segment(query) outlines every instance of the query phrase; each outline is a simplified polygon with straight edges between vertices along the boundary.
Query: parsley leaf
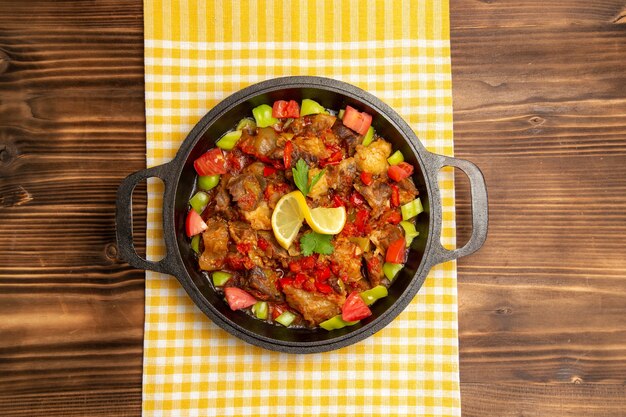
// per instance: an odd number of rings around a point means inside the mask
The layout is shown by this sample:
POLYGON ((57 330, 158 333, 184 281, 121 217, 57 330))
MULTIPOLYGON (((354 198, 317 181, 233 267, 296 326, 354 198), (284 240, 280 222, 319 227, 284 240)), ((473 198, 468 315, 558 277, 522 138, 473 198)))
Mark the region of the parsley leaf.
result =
POLYGON ((307 164, 303 159, 299 159, 296 164, 296 168, 292 168, 293 177, 295 184, 305 196, 307 195, 309 190, 308 185, 308 174, 309 168, 307 164))
POLYGON ((334 247, 331 242, 333 236, 321 234, 312 231, 305 234, 300 238, 300 243, 303 256, 309 256, 314 253, 329 255, 333 253, 334 247))
POLYGON ((309 167, 307 163, 303 159, 299 159, 297 163, 295 168, 292 168, 294 183, 303 194, 306 197, 315 184, 319 181, 326 171, 326 169, 324 169, 318 173, 312 178, 310 184, 308 179, 309 167))

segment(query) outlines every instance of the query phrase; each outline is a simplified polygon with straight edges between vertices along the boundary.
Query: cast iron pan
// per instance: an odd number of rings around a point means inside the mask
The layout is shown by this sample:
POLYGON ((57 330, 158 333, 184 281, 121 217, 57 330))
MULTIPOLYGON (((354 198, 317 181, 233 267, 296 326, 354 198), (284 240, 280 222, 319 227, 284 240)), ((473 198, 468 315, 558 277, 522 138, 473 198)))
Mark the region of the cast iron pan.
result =
POLYGON ((486 239, 488 218, 487 194, 483 175, 477 166, 468 161, 434 154, 427 151, 410 128, 394 110, 372 95, 354 86, 336 80, 318 77, 298 76, 273 79, 250 86, 228 97, 206 114, 193 129, 182 144, 175 158, 169 163, 137 172, 125 178, 118 189, 116 217, 117 239, 120 256, 134 267, 174 275, 194 302, 208 317, 225 330, 249 343, 269 349, 294 353, 310 353, 334 350, 354 343, 366 338, 384 327, 403 311, 421 287, 431 267, 437 264, 471 254, 480 248, 486 239), (185 220, 188 209, 188 201, 194 191, 196 175, 193 165, 194 160, 214 146, 215 140, 232 127, 244 116, 250 116, 252 107, 282 99, 300 101, 304 98, 312 98, 327 108, 339 109, 349 105, 373 115, 373 126, 378 133, 404 154, 406 160, 416 168, 413 177, 426 212, 417 217, 417 229, 421 235, 412 242, 406 264, 389 289, 389 295, 372 306, 373 315, 354 326, 330 332, 322 329, 292 329, 265 323, 239 311, 231 311, 224 299, 214 291, 207 278, 199 269, 185 232, 185 220), (132 240, 132 192, 137 183, 150 177, 159 177, 165 184, 163 200, 163 233, 167 254, 160 262, 144 260, 135 253, 132 240), (473 230, 470 240, 461 249, 447 250, 440 243, 442 210, 437 178, 438 171, 445 166, 460 168, 469 177, 472 196, 473 230))

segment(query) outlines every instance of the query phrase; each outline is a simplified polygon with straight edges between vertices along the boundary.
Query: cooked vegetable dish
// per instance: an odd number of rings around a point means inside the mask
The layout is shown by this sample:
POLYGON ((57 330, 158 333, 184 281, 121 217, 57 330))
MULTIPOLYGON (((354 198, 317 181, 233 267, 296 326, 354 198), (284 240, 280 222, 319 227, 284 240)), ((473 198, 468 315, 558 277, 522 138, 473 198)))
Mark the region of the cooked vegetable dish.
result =
POLYGON ((408 248, 417 235, 415 220, 422 207, 412 176, 415 167, 404 161, 403 155, 375 132, 372 126, 372 116, 349 106, 336 113, 307 98, 301 102, 281 100, 253 108, 251 117, 244 117, 234 129, 224 134, 211 149, 195 160, 194 167, 198 174, 197 191, 189 201, 190 208, 186 221, 186 231, 191 240, 191 248, 197 253, 199 269, 206 272, 216 291, 221 292, 232 310, 242 310, 259 319, 282 326, 314 328, 318 326, 330 331, 354 324, 371 315, 370 305, 387 294, 387 289, 406 262, 408 248))

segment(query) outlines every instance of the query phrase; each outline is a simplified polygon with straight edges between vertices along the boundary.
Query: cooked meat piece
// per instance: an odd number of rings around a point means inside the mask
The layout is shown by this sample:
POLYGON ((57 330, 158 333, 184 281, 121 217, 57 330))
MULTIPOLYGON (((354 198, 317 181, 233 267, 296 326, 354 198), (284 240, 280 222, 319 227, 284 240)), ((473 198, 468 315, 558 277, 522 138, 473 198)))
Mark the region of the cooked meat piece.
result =
POLYGON ((208 271, 212 271, 220 269, 224 264, 225 257, 228 251, 228 247, 229 235, 226 223, 223 221, 215 219, 209 219, 206 221, 208 228, 202 235, 204 247, 204 251, 199 259, 200 269, 208 271))
POLYGON ((310 164, 315 164, 322 160, 329 158, 331 156, 331 152, 327 148, 321 138, 313 136, 297 136, 292 140, 293 146, 292 160, 295 162, 301 158, 310 164))
POLYGON ((311 292, 288 285, 283 290, 289 305, 301 313, 306 321, 312 326, 316 326, 320 323, 332 317, 341 313, 341 307, 345 301, 345 296, 339 295, 334 293, 327 295, 323 295, 311 292))
POLYGON ((317 114, 312 117, 311 124, 309 125, 307 131, 311 132, 317 136, 320 133, 327 129, 331 128, 337 119, 336 117, 328 114, 317 114))
POLYGON ((240 149, 236 147, 232 150, 226 154, 226 159, 228 168, 228 172, 232 175, 236 175, 237 174, 248 165, 250 164, 253 159, 252 157, 246 154, 240 149))
POLYGON ((238 142, 237 147, 247 154, 262 158, 269 158, 275 151, 277 147, 277 134, 272 127, 259 128, 256 135, 250 135, 248 132, 244 131, 238 142))
POLYGON ((388 223, 375 228, 374 229, 370 236, 370 239, 374 244, 377 248, 378 252, 384 256, 386 255, 386 252, 390 244, 398 240, 399 239, 404 238, 404 234, 399 226, 388 223))
POLYGON ((264 187, 262 187, 257 177, 251 174, 241 174, 235 177, 231 177, 227 184, 227 188, 233 199, 238 205, 241 210, 246 211, 254 210, 257 206, 261 198, 264 187))
POLYGON ((379 285, 385 277, 382 268, 384 261, 383 255, 376 254, 369 252, 363 255, 365 262, 367 273, 368 278, 372 287, 379 285))
POLYGON ((387 172, 387 169, 389 165, 387 159, 391 153, 391 144, 382 139, 378 139, 366 147, 361 145, 357 145, 355 157, 357 165, 360 171, 364 171, 375 175, 379 175, 387 172))
POLYGON ((249 244, 253 246, 257 244, 257 235, 255 231, 251 229, 247 223, 239 221, 234 221, 229 223, 228 228, 229 234, 232 240, 237 244, 243 243, 245 244, 249 244))
POLYGON ((288 193, 292 190, 291 186, 284 182, 282 178, 268 178, 266 187, 264 191, 264 197, 267 201, 270 208, 274 209, 277 203, 281 197, 288 193))
POLYGON ((257 208, 251 211, 243 211, 243 215, 246 220, 254 230, 272 230, 271 221, 271 217, 272 213, 268 205, 265 201, 260 201, 257 208))
POLYGON ((372 217, 376 217, 385 209, 390 207, 390 200, 392 191, 390 186, 385 182, 380 180, 376 180, 369 186, 362 185, 356 182, 354 184, 354 188, 362 195, 373 210, 372 217))
POLYGON ((244 173, 251 174, 255 175, 255 176, 263 178, 264 174, 265 164, 261 162, 254 162, 246 167, 243 171, 244 173))
POLYGON ((400 204, 406 204, 415 199, 419 193, 414 184, 413 180, 409 177, 404 179, 397 183, 397 188, 398 186, 400 204))
POLYGON ((287 251, 279 245, 274 236, 272 232, 263 231, 259 231, 258 234, 259 238, 263 238, 268 244, 268 248, 265 250, 266 256, 274 259, 280 262, 286 266, 288 265, 288 261, 291 260, 289 255, 287 251))
POLYGON ((363 278, 361 272, 361 256, 363 252, 360 247, 343 236, 337 236, 333 244, 335 248, 333 255, 334 261, 338 263, 341 267, 341 273, 344 274, 344 281, 349 282, 355 282, 363 278))
POLYGON ((339 138, 345 142, 348 152, 348 156, 354 156, 356 150, 356 146, 362 142, 362 137, 350 129, 345 126, 340 119, 337 119, 335 123, 332 128, 332 130, 339 138))
POLYGON ((251 290, 250 292, 257 298, 262 300, 279 302, 284 300, 282 293, 276 288, 276 281, 278 277, 275 271, 268 269, 263 269, 257 266, 256 266, 249 271, 246 284, 247 288, 251 290))
MULTIPOLYGON (((327 194, 329 187, 327 180, 326 172, 310 190, 308 194, 309 197, 315 200, 327 194)), ((309 171, 309 181, 311 181, 314 176, 321 172, 321 169, 315 168, 311 168, 309 171)))
POLYGON ((348 158, 343 160, 337 165, 328 166, 325 176, 327 177, 327 182, 330 188, 335 189, 340 195, 346 196, 352 191, 352 184, 357 174, 357 166, 354 158, 348 158))
POLYGON ((298 135, 302 134, 311 123, 313 119, 309 116, 304 116, 306 117, 302 117, 292 120, 294 121, 290 124, 290 128, 294 135, 298 135))

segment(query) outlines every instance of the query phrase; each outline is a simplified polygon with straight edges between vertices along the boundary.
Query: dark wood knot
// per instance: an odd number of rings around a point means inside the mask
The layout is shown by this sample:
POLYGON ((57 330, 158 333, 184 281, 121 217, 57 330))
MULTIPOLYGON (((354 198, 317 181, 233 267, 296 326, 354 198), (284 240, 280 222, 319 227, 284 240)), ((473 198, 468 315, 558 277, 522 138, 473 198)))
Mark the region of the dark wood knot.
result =
POLYGON ((0 74, 4 73, 9 67, 11 59, 10 58, 4 51, 0 50, 0 74))
POLYGON ((6 147, 1 149, 0 150, 0 163, 7 164, 11 161, 12 158, 10 153, 6 147))
POLYGON ((529 119, 529 123, 535 126, 537 126, 543 124, 545 121, 545 119, 541 117, 537 116, 534 116, 529 119))
POLYGON ((508 307, 502 307, 495 310, 497 314, 502 315, 511 315, 512 313, 512 309, 508 307))
POLYGON ((118 249, 115 243, 110 243, 106 245, 105 249, 105 253, 106 257, 110 260, 117 260, 118 250, 118 249))

